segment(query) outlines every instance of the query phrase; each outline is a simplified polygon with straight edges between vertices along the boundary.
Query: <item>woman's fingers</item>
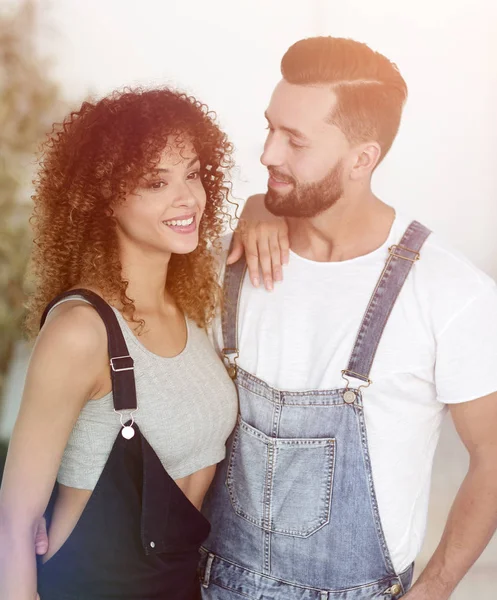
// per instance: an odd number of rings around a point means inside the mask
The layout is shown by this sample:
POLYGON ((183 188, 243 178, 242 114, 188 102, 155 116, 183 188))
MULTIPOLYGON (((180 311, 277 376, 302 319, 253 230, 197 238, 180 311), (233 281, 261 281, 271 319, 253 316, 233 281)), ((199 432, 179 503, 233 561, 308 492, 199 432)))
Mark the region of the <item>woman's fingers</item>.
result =
POLYGON ((281 253, 281 263, 284 265, 288 264, 289 260, 289 250, 290 248, 288 232, 288 228, 285 221, 284 226, 280 225, 278 231, 278 237, 279 245, 281 253))
POLYGON ((289 247, 288 228, 284 219, 270 222, 266 221, 248 221, 244 219, 240 221, 239 227, 235 233, 231 250, 227 259, 227 264, 235 263, 242 255, 244 250, 250 279, 255 288, 260 285, 261 275, 266 289, 273 290, 274 282, 283 280, 283 271, 282 266, 289 262, 289 247))
POLYGON ((35 550, 36 554, 40 555, 44 555, 48 550, 48 538, 46 526, 46 521, 44 517, 39 521, 35 539, 35 550))
POLYGON ((227 264, 229 265, 234 263, 238 261, 242 257, 244 250, 244 244, 243 244, 241 231, 238 230, 234 232, 233 237, 232 247, 230 252, 227 258, 227 264))
POLYGON ((273 231, 269 239, 269 248, 271 260, 272 276, 274 281, 282 281, 283 277, 281 254, 281 250, 277 231, 273 231))
POLYGON ((258 287, 260 283, 259 269, 260 259, 260 251, 257 238, 256 228, 247 226, 242 236, 245 252, 247 267, 250 279, 252 283, 255 287, 258 287))
MULTIPOLYGON (((273 274, 272 270, 273 262, 273 250, 271 246, 271 238, 267 231, 267 229, 263 224, 258 232, 257 237, 258 258, 265 288, 270 291, 273 289, 273 274)), ((279 255, 279 246, 277 252, 279 255)))

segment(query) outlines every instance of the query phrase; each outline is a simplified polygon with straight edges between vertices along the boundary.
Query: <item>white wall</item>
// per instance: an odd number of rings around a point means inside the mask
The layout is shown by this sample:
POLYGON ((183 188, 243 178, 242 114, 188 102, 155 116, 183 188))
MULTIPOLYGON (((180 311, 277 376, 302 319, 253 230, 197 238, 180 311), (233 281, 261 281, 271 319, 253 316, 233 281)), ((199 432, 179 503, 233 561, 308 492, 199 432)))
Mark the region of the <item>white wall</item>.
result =
POLYGON ((352 37, 365 42, 397 63, 407 82, 410 94, 401 129, 392 152, 377 172, 376 189, 381 197, 429 225, 462 250, 491 275, 497 276, 497 176, 497 158, 495 150, 497 139, 497 3, 493 0, 374 0, 345 0, 341 3, 326 1, 326 24, 319 33, 352 37))
MULTIPOLYGON (((343 0, 339 2, 328 0, 210 0, 143 0, 131 3, 121 0, 49 0, 44 11, 46 30, 40 41, 45 54, 53 56, 53 74, 60 79, 65 95, 75 104, 90 92, 101 95, 126 85, 173 84, 193 93, 218 112, 220 121, 236 145, 238 165, 234 193, 240 199, 265 188, 266 173, 258 161, 266 131, 263 113, 275 83, 279 78, 279 60, 289 45, 301 37, 322 34, 350 37, 366 42, 397 62, 409 85, 410 95, 400 132, 391 152, 375 176, 375 191, 390 204, 426 223, 466 253, 474 262, 496 278, 497 272, 497 173, 495 148, 497 140, 497 1, 489 0, 343 0)), ((9 397, 16 403, 20 391, 16 385, 9 397)))
POLYGON ((399 137, 388 159, 379 169, 375 178, 376 190, 382 198, 437 230, 488 272, 497 277, 497 174, 494 144, 497 139, 497 73, 497 3, 493 0, 340 0, 234 0, 143 0, 134 3, 115 0, 52 0, 46 18, 52 29, 42 45, 56 57, 55 69, 69 97, 77 101, 89 91, 99 94, 130 84, 168 83, 190 90, 217 111, 221 123, 236 144, 239 169, 234 193, 241 198, 265 188, 266 175, 258 161, 265 133, 263 113, 273 86, 279 77, 279 60, 288 46, 301 37, 323 33, 362 40, 397 62, 407 81, 410 95, 399 137))
MULTIPOLYGON (((497 277, 497 143, 497 0, 214 0, 142 0, 134 3, 121 0, 50 0, 44 14, 51 31, 41 39, 44 51, 55 56, 54 72, 61 80, 66 96, 78 102, 89 92, 103 94, 125 85, 170 83, 192 92, 218 112, 221 123, 235 143, 239 165, 234 193, 241 198, 265 188, 266 173, 258 161, 265 134, 263 113, 273 87, 279 77, 279 59, 290 44, 302 37, 324 34, 355 38, 382 52, 398 64, 409 86, 410 96, 399 136, 390 154, 375 176, 375 189, 383 199, 434 228, 493 276, 497 277)), ((427 541, 427 550, 435 546, 450 500, 466 467, 462 458, 453 458, 450 472, 457 470, 447 498, 439 491, 447 486, 447 461, 436 476, 432 505, 436 526, 427 541)), ((17 411, 26 357, 14 364, 1 436, 6 436, 17 411)), ((440 456, 460 457, 451 439, 445 444, 443 436, 440 456)), ((475 588, 456 598, 475 598, 475 588)), ((485 555, 495 562, 495 544, 485 555)), ((492 597, 483 593, 477 597, 492 597)))
POLYGON ((129 84, 173 84, 194 93, 218 113, 220 121, 236 145, 238 166, 234 191, 238 199, 265 189, 266 172, 258 162, 265 134, 263 113, 279 74, 279 60, 288 46, 301 37, 322 34, 350 37, 366 42, 398 63, 411 91, 401 128, 393 149, 375 176, 376 193, 399 209, 425 222, 462 250, 490 275, 497 276, 497 183, 496 153, 497 129, 497 4, 494 0, 343 0, 339 2, 327 0, 210 0, 143 0, 131 3, 120 0, 50 0, 44 13, 47 29, 40 42, 45 53, 54 57, 53 72, 60 80, 66 96, 76 104, 89 92, 100 95, 129 84))
MULTIPOLYGON (((51 59, 50 72, 59 81, 72 109, 90 93, 99 96, 125 86, 136 85, 170 84, 194 94, 218 114, 220 122, 236 146, 235 196, 241 203, 250 194, 265 188, 267 176, 259 161, 265 134, 266 123, 263 114, 273 87, 279 76, 279 61, 286 48, 299 38, 314 35, 322 14, 319 0, 288 2, 284 0, 213 0, 210 4, 199 0, 143 0, 136 2, 117 0, 51 0, 45 4, 40 42, 41 51, 51 59)), ((5 392, 4 405, 0 407, 0 440, 9 438, 17 415, 28 359, 27 348, 21 345, 12 364, 5 392)), ((0 0, 14 5, 20 0, 0 0)))
POLYGON ((383 52, 398 64, 409 85, 410 95, 400 133, 393 149, 375 176, 376 191, 388 202, 433 227, 493 276, 497 276, 497 176, 495 144, 497 140, 497 3, 493 0, 344 0, 340 1, 312 0, 293 2, 286 0, 210 0, 144 0, 132 3, 116 0, 51 0, 44 14, 49 29, 41 41, 44 51, 54 57, 53 71, 60 80, 66 95, 76 103, 89 92, 103 94, 125 85, 169 83, 191 91, 217 111, 221 123, 236 144, 238 165, 235 195, 241 198, 265 188, 266 173, 258 161, 265 133, 263 112, 279 73, 279 60, 289 44, 303 36, 329 34, 356 38, 383 52))
POLYGON ((320 4, 317 0, 290 2, 283 0, 216 0, 209 2, 198 0, 144 0, 132 3, 119 0, 51 0, 52 9, 45 17, 55 32, 42 41, 44 49, 56 55, 55 74, 60 78, 69 97, 79 100, 89 89, 92 93, 103 94, 126 85, 170 84, 191 92, 217 112, 222 126, 236 145, 236 157, 238 164, 236 193, 241 199, 265 186, 266 176, 258 161, 265 133, 264 111, 272 89, 279 76, 279 60, 288 46, 299 38, 314 35, 320 4))

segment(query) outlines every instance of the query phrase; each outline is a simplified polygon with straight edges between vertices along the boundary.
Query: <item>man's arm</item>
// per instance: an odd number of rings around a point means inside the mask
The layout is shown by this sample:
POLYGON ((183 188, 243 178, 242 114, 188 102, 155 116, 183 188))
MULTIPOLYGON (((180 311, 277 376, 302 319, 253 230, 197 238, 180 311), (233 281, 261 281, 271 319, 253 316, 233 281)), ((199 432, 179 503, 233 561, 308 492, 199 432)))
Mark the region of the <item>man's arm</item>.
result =
POLYGON ((406 600, 447 600, 458 584, 481 554, 492 537, 497 527, 497 392, 475 400, 449 406, 458 433, 470 455, 470 464, 468 472, 453 503, 441 541, 429 562, 410 592, 405 596, 406 600))

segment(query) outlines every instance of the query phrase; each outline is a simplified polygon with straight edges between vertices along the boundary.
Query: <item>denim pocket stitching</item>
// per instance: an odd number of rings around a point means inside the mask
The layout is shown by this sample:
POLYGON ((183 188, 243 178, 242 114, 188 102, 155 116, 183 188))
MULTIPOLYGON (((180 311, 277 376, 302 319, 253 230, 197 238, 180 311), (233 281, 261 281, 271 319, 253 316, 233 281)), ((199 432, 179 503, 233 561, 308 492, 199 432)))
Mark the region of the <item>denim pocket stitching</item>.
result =
MULTIPOLYGON (((336 440, 332 438, 299 438, 295 439, 287 438, 271 438, 252 427, 239 418, 238 426, 234 434, 225 482, 233 509, 236 514, 259 528, 272 533, 307 538, 330 522, 333 483, 336 459, 336 440), (320 504, 319 511, 308 524, 306 528, 278 527, 273 521, 273 517, 267 518, 268 514, 272 515, 272 511, 274 504, 274 472, 277 467, 278 453, 284 448, 293 446, 295 449, 299 447, 323 448, 325 455, 325 463, 327 467, 327 475, 320 487, 320 504), (259 475, 264 478, 264 491, 269 490, 269 506, 265 505, 264 493, 260 501, 261 514, 257 516, 249 514, 240 501, 234 483, 234 473, 236 469, 238 453, 242 432, 258 441, 265 447, 271 446, 274 451, 270 453, 273 458, 271 465, 268 464, 266 452, 264 472, 259 475), (267 478, 268 471, 272 476, 267 478)), ((322 460, 322 454, 318 462, 321 466, 322 460)))

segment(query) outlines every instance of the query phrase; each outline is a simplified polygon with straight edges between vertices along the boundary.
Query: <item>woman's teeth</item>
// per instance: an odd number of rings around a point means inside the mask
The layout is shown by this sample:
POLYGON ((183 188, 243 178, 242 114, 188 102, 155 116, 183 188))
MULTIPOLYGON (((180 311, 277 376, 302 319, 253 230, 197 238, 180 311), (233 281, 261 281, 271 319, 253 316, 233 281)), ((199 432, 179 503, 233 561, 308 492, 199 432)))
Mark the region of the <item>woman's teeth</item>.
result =
POLYGON ((169 226, 180 226, 184 227, 192 224, 194 219, 193 215, 190 219, 182 220, 176 220, 164 221, 165 224, 169 226))

